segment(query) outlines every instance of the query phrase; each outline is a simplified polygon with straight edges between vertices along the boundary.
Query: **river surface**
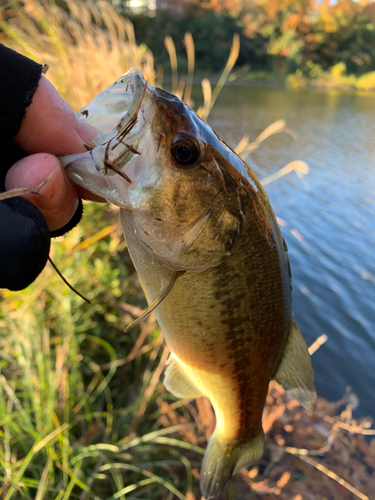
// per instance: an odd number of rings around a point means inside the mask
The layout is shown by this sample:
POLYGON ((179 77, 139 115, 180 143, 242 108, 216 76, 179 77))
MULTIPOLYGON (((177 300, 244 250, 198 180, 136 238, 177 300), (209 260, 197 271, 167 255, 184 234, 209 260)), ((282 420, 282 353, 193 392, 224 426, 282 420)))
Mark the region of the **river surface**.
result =
POLYGON ((208 120, 211 126, 233 148, 246 132, 253 139, 273 121, 283 118, 298 135, 297 141, 285 134, 270 137, 247 160, 259 178, 264 178, 294 160, 302 160, 308 163, 311 172, 301 181, 294 172, 270 184, 266 188, 276 215, 285 222, 282 231, 288 246, 293 278, 293 305, 296 319, 309 346, 321 334, 327 334, 328 340, 313 356, 318 394, 335 401, 344 394, 348 385, 361 401, 356 414, 375 416, 375 95, 338 91, 298 90, 240 87, 226 87, 222 92, 208 120))

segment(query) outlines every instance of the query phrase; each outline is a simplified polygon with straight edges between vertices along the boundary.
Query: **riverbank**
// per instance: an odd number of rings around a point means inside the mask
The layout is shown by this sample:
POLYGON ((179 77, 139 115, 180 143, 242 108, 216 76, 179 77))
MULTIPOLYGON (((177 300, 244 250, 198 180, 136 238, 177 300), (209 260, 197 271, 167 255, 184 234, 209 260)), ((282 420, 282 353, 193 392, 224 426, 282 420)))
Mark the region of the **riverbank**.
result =
POLYGON ((308 66, 309 70, 308 75, 299 70, 282 78, 278 75, 269 74, 263 75, 259 79, 257 73, 249 72, 238 80, 241 84, 253 86, 260 86, 281 88, 286 87, 297 89, 304 88, 327 89, 333 89, 353 91, 375 91, 375 72, 369 72, 359 76, 351 74, 347 74, 346 66, 342 61, 334 66, 328 71, 323 71, 320 66, 312 63, 308 66))
POLYGON ((267 400, 263 426, 267 437, 266 442, 265 454, 262 461, 268 465, 261 467, 255 467, 242 477, 251 484, 256 499, 271 500, 277 495, 280 500, 303 499, 319 500, 323 498, 359 499, 368 500, 375 490, 374 470, 375 466, 375 431, 370 428, 371 420, 366 418, 358 420, 353 419, 352 413, 359 401, 353 393, 348 392, 338 402, 329 402, 322 398, 318 398, 312 409, 308 411, 303 409, 296 401, 290 399, 276 383, 272 383, 267 400))
MULTIPOLYGON (((368 418, 354 419, 352 414, 359 402, 355 394, 349 391, 338 401, 334 402, 318 397, 311 409, 305 410, 295 400, 291 399, 276 382, 271 382, 263 417, 263 428, 265 435, 265 443, 264 454, 258 463, 250 468, 244 468, 230 479, 225 491, 217 500, 272 500, 276 497, 281 500, 320 500, 324 499, 357 500, 370 500, 375 490, 375 430, 370 428, 372 421, 368 418)), ((190 429, 183 428, 179 436, 186 442, 204 447, 213 432, 215 418, 209 402, 204 398, 198 398, 195 403, 187 403, 185 409, 192 415, 200 415, 196 421, 197 427, 193 434, 190 429)), ((186 423, 181 410, 173 411, 177 404, 170 404, 160 401, 160 412, 163 416, 162 424, 169 428, 177 422, 186 423)), ((201 496, 196 482, 192 492, 188 492, 185 500, 200 500, 201 496)), ((195 479, 200 479, 199 465, 191 469, 195 479)), ((190 455, 191 461, 199 464, 201 459, 200 455, 190 455)))
MULTIPOLYGON (((327 72, 320 72, 316 78, 312 78, 305 75, 299 70, 292 74, 282 77, 276 74, 261 72, 249 72, 237 78, 232 75, 226 83, 226 86, 234 86, 272 88, 285 88, 300 89, 307 88, 327 90, 333 89, 349 91, 362 91, 375 92, 375 72, 366 73, 358 77, 354 75, 350 75, 346 74, 345 65, 340 63, 327 72)), ((192 79, 184 75, 180 78, 194 85, 201 85, 202 79, 210 80, 211 86, 215 86, 219 81, 220 75, 196 75, 192 79)), ((173 80, 168 76, 163 76, 163 84, 170 85, 173 80)))

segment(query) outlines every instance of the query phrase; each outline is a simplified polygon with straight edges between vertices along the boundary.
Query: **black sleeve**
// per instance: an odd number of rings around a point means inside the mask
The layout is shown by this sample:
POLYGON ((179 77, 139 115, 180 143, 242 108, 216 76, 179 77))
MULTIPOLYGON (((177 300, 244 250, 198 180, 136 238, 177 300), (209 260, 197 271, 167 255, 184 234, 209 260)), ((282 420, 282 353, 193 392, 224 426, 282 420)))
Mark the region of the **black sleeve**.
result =
MULTIPOLYGON (((57 236, 63 234, 78 223, 82 214, 82 204, 81 201, 75 215, 67 225, 51 234, 42 213, 31 203, 25 199, 18 197, 13 199, 0 201, 0 288, 7 288, 11 290, 20 290, 28 286, 39 274, 45 266, 49 253, 51 236, 57 236)), ((27 108, 31 103, 42 73, 42 66, 10 49, 0 43, 0 192, 4 191, 5 176, 11 165, 27 155, 22 149, 15 145, 12 139, 19 130, 27 108)))
POLYGON ((17 161, 27 155, 23 151, 12 142, 12 138, 16 135, 20 128, 21 122, 25 116, 27 107, 31 104, 32 98, 37 87, 42 73, 42 66, 10 49, 0 43, 0 146, 2 152, 0 162, 0 179, 1 183, 0 188, 4 191, 4 183, 6 174, 10 167, 17 161))

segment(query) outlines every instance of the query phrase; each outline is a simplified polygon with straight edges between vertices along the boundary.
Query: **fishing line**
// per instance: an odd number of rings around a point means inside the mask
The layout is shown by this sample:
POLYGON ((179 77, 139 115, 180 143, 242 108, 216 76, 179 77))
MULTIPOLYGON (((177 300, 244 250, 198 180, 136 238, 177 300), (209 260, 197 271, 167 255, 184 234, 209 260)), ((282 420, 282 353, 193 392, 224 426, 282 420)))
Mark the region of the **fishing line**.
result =
POLYGON ((48 256, 48 259, 52 266, 63 281, 71 290, 84 300, 89 304, 92 304, 92 302, 88 299, 70 284, 67 280, 62 274, 52 260, 50 256, 48 256))
MULTIPOLYGON (((43 197, 44 196, 37 191, 39 189, 46 183, 47 179, 44 179, 39 185, 32 188, 17 188, 0 193, 0 201, 17 197, 22 195, 31 193, 36 194, 43 197)), ((47 257, 49 261, 57 273, 66 285, 75 293, 89 304, 93 303, 71 285, 62 274, 52 260, 50 256, 47 257)))

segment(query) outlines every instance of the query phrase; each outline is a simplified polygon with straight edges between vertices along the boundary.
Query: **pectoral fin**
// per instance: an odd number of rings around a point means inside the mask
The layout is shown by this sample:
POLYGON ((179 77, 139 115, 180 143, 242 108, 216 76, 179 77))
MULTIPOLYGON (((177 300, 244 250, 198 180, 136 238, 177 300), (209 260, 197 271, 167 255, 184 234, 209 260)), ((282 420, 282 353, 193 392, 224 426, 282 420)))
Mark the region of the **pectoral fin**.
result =
POLYGON ((191 382, 178 364, 176 360, 171 356, 168 362, 169 363, 165 372, 164 385, 167 390, 177 397, 183 399, 194 399, 203 395, 191 382))
POLYGON ((307 346, 295 321, 291 320, 289 327, 289 331, 287 340, 282 357, 274 378, 285 390, 307 410, 316 397, 315 379, 310 357, 307 346))

